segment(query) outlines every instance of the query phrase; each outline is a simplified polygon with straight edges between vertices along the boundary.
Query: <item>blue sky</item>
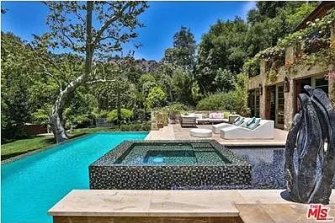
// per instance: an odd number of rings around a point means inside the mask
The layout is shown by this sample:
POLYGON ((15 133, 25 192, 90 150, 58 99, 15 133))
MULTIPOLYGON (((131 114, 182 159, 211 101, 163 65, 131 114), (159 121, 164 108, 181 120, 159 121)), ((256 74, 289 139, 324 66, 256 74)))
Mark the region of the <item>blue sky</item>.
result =
MULTIPOLYGON (((135 42, 140 42, 143 46, 136 51, 135 58, 141 58, 159 60, 163 57, 165 49, 171 47, 173 35, 183 26, 190 28, 198 44, 202 35, 208 31, 211 25, 215 23, 218 19, 224 20, 233 19, 237 16, 245 18, 248 11, 256 6, 256 2, 248 2, 149 2, 149 8, 140 16, 141 20, 146 26, 138 30, 139 36, 135 42)), ((49 30, 45 23, 48 10, 44 5, 39 2, 2 2, 2 7, 7 9, 7 13, 2 16, 2 31, 10 31, 24 39, 30 41, 33 34, 41 35, 49 30)), ((125 49, 129 50, 131 46, 126 46, 125 49)))

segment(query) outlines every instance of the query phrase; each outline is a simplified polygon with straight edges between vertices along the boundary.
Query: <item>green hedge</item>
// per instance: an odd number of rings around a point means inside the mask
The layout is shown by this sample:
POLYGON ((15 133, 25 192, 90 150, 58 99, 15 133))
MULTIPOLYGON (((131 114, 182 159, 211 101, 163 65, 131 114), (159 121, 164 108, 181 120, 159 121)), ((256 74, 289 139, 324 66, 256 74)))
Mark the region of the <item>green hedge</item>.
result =
MULTIPOLYGON (((133 115, 133 111, 128 109, 121 108, 121 118, 122 120, 120 121, 129 121, 133 115)), ((117 109, 115 109, 113 110, 107 114, 107 118, 109 122, 112 122, 117 121, 117 109)))
POLYGON ((250 114, 249 108, 245 105, 246 96, 243 95, 245 94, 239 94, 242 92, 236 91, 230 91, 232 92, 224 93, 219 93, 211 95, 199 101, 197 105, 197 110, 224 110, 232 112, 236 112, 241 115, 245 116, 249 116, 250 114))
POLYGON ((197 107, 196 105, 197 110, 234 110, 234 103, 233 98, 234 98, 231 92, 227 93, 217 93, 204 98, 198 102, 197 107))
POLYGON ((119 130, 122 131, 150 131, 151 127, 151 126, 150 122, 146 122, 144 123, 140 123, 128 124, 124 124, 120 125, 120 126, 119 130))

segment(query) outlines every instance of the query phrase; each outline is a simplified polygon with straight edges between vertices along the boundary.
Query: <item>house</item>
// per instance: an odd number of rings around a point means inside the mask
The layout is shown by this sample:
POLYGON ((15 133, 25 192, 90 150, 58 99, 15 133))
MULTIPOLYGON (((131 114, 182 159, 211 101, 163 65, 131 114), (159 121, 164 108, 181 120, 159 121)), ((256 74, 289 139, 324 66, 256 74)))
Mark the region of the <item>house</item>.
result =
POLYGON ((310 33, 298 43, 283 48, 277 47, 273 47, 270 52, 262 52, 268 56, 260 57, 260 71, 258 75, 249 78, 249 94, 248 103, 253 115, 265 119, 274 120, 276 128, 289 129, 292 123, 292 120, 298 108, 297 96, 304 91, 304 85, 309 85, 313 87, 323 89, 328 95, 331 100, 335 100, 335 61, 334 57, 330 56, 335 54, 335 2, 321 2, 312 13, 301 22, 297 27, 295 32, 300 34, 310 26, 316 26, 330 17, 332 22, 327 21, 327 28, 321 31, 310 33))

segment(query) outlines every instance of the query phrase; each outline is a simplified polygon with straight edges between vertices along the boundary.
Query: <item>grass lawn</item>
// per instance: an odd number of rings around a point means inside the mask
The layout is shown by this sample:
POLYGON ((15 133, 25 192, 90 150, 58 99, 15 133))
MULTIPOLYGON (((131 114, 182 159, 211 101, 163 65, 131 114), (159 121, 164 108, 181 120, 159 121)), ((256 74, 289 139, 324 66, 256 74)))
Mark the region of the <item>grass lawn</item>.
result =
MULTIPOLYGON (((16 156, 29 152, 36 150, 45 148, 51 145, 55 144, 55 142, 53 136, 32 136, 31 138, 18 140, 8 143, 1 145, 1 160, 3 160, 16 156)), ((90 133, 101 131, 112 131, 112 129, 108 128, 85 128, 81 129, 76 129, 72 132, 69 134, 71 138, 73 138, 84 135, 90 133)))

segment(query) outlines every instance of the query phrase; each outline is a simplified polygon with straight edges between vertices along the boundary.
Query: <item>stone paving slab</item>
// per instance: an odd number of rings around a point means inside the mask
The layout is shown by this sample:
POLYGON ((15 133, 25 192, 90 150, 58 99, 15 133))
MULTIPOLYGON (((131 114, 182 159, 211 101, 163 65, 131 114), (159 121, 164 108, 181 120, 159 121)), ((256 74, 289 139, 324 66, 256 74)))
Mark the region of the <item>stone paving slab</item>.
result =
POLYGON ((140 216, 165 217, 192 217, 196 216, 203 217, 229 217, 238 216, 239 212, 229 199, 217 199, 217 194, 210 191, 179 191, 172 191, 168 190, 164 191, 136 190, 73 190, 53 207, 49 210, 49 214, 53 216, 122 216, 127 217, 132 216, 136 217, 140 216))
POLYGON ((53 216, 146 216, 148 215, 152 191, 148 190, 139 191, 131 191, 123 190, 125 191, 107 190, 73 190, 68 194, 59 202, 49 210, 49 214, 53 216))
POLYGON ((164 127, 158 130, 151 130, 145 139, 146 140, 174 140, 175 138, 174 132, 173 130, 173 126, 171 125, 167 125, 169 126, 164 126, 164 127))

